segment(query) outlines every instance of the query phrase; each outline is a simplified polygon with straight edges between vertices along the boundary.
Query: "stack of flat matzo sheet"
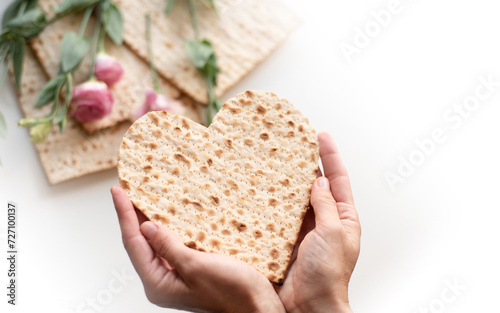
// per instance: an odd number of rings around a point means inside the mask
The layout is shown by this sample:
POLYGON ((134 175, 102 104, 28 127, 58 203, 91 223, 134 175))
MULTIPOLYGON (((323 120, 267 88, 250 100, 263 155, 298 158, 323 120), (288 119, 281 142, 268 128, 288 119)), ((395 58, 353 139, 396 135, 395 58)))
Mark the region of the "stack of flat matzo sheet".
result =
MULTIPOLYGON (((201 38, 209 40, 213 44, 221 72, 218 76, 216 92, 219 97, 250 72, 286 39, 291 31, 299 24, 299 19, 287 7, 277 0, 214 0, 218 10, 217 14, 207 5, 207 1, 196 1, 201 38)), ((177 1, 173 10, 168 17, 163 12, 166 4, 165 0, 138 1, 134 0, 115 0, 116 4, 120 7, 124 21, 124 41, 130 48, 144 59, 148 59, 147 52, 144 17, 147 13, 151 13, 152 23, 153 52, 158 71, 178 88, 200 103, 207 103, 205 82, 186 54, 185 47, 186 40, 194 39, 187 1, 177 1)))
MULTIPOLYGON (((109 40, 106 40, 106 52, 118 60, 124 69, 124 74, 122 78, 112 89, 115 102, 111 113, 105 117, 95 121, 83 123, 83 127, 87 132, 91 132, 113 126, 123 121, 134 122, 134 112, 145 102, 145 88, 152 88, 153 84, 148 64, 137 56, 125 46, 118 46, 109 40)), ((75 16, 68 16, 50 25, 36 38, 31 41, 32 48, 44 69, 51 79, 58 74, 60 58, 60 44, 66 32, 72 31, 78 33, 82 18, 82 14, 75 16)), ((187 109, 185 115, 194 121, 201 122, 199 111, 191 100, 187 97, 183 97, 179 90, 167 82, 164 78, 160 78, 160 85, 163 92, 170 98, 181 98, 187 109)), ((74 75, 75 84, 82 83, 89 78, 91 62, 88 54, 74 75)), ((50 16, 52 11, 62 0, 41 0, 38 5, 50 16)), ((87 36, 92 36, 94 20, 92 19, 87 28, 87 36)))
MULTIPOLYGON (((50 183, 54 184, 87 174, 115 167, 117 163, 117 153, 123 136, 129 127, 131 123, 121 123, 105 130, 95 132, 91 135, 87 134, 74 119, 69 118, 64 132, 60 134, 56 126, 44 143, 35 144, 40 159, 50 183)), ((39 93, 48 81, 46 75, 30 49, 27 49, 23 69, 23 79, 21 89, 19 93, 19 102, 25 117, 40 117, 51 111, 49 106, 39 109, 34 109, 34 104, 39 93)))
MULTIPOLYGON (((101 120, 80 124, 69 117, 65 132, 60 135, 56 128, 45 143, 35 145, 49 180, 53 184, 116 166, 116 155, 121 137, 133 121, 135 110, 145 102, 145 89, 153 86, 148 64, 145 36, 145 15, 152 12, 152 36, 154 55, 162 91, 166 96, 182 101, 186 108, 185 116, 201 124, 201 109, 195 102, 206 103, 206 90, 203 79, 189 60, 185 50, 185 42, 194 38, 188 9, 185 1, 178 1, 170 16, 165 16, 163 12, 166 2, 162 0, 145 1, 115 0, 123 15, 125 45, 118 46, 107 39, 106 51, 120 62, 124 68, 124 78, 112 88, 115 102, 112 112, 101 120)), ((218 78, 217 95, 220 96, 247 74, 276 48, 299 23, 299 19, 278 0, 215 0, 218 10, 217 14, 201 0, 196 2, 202 38, 210 40, 215 48, 221 70, 218 78)), ((38 94, 45 83, 57 74, 60 57, 60 44, 66 32, 71 31, 78 32, 82 14, 64 18, 50 25, 36 38, 29 43, 35 52, 27 52, 23 84, 20 94, 20 104, 26 116, 43 116, 49 108, 38 110, 33 109, 38 94)), ((75 85, 88 79, 91 61, 87 56, 74 76, 75 85)), ((53 16, 52 10, 63 0, 39 0, 39 6, 49 17, 53 16)), ((90 36, 94 22, 92 17, 88 27, 90 36)))

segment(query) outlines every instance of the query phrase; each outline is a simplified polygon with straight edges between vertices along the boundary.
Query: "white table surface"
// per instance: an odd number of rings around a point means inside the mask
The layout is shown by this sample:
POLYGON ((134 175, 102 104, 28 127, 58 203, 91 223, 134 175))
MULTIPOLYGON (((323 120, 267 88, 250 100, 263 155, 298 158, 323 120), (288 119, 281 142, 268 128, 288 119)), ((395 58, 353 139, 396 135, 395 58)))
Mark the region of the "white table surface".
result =
MULTIPOLYGON (((224 99, 246 89, 265 89, 288 98, 308 117, 316 129, 331 132, 335 137, 350 174, 363 230, 361 254, 350 285, 350 299, 355 313, 393 312, 404 313, 427 312, 499 312, 500 216, 499 194, 500 154, 500 87, 495 87, 491 95, 463 113, 467 118, 448 112, 456 104, 472 101, 482 77, 500 81, 500 2, 490 0, 459 1, 401 0, 392 5, 390 0, 312 1, 289 0, 289 5, 303 20, 301 27, 267 60, 229 92, 224 99), (416 141, 430 138, 434 129, 441 129, 445 137, 393 191, 386 181, 387 173, 398 174, 401 157, 407 160, 412 155, 417 163, 419 154, 416 141), (342 43, 353 45, 358 28, 370 27, 372 36, 348 63, 341 49, 342 43), (400 10, 379 30, 371 13, 394 6, 400 10), (466 289, 449 290, 455 281, 466 289)), ((121 243, 120 232, 108 188, 117 183, 116 170, 110 170, 53 186, 49 185, 25 129, 15 126, 21 116, 13 87, 8 81, 0 92, 0 108, 8 120, 8 138, 0 141, 0 153, 4 165, 0 169, 0 247, 0 312, 168 312, 149 303, 121 243), (7 264, 5 259, 6 201, 15 201, 19 207, 18 304, 15 308, 6 304, 7 264)), ((0 7, 2 12, 8 1, 2 1, 0 7)))

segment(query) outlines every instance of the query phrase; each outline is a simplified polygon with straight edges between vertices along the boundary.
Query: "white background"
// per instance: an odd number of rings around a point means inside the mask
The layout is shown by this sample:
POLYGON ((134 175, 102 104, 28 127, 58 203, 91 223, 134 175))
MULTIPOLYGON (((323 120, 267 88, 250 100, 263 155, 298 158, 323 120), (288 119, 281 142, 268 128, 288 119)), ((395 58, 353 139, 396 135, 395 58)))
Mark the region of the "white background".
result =
MULTIPOLYGON (((350 298, 354 312, 383 312, 414 313, 425 307, 431 312, 499 312, 500 246, 499 179, 500 87, 487 99, 480 102, 460 126, 446 121, 443 114, 475 93, 482 77, 500 81, 500 2, 492 0, 400 0, 398 13, 378 32, 371 12, 386 9, 391 0, 312 1, 290 0, 289 5, 304 20, 301 26, 274 54, 227 94, 226 98, 246 89, 265 89, 288 98, 309 118, 316 129, 330 132, 334 135, 350 174, 363 229, 361 254, 350 285, 350 298), (392 191, 385 177, 389 173, 397 174, 401 159, 418 156, 416 140, 428 139, 435 128, 441 128, 447 137, 392 191), (364 30, 368 25, 372 35, 349 63, 339 47, 344 43, 354 45, 357 27, 364 30), (456 295, 447 289, 447 281, 466 287, 456 295), (448 299, 444 307, 441 299, 443 295, 448 299)), ((113 272, 134 271, 123 248, 109 188, 117 182, 115 169, 54 186, 48 184, 26 130, 15 126, 21 116, 13 86, 7 82, 0 92, 0 108, 9 122, 8 138, 0 141, 0 152, 4 167, 0 168, 1 246, 5 252, 6 201, 15 201, 19 206, 19 280, 18 307, 6 306, 6 263, 3 251, 0 266, 0 312, 76 312, 79 305, 83 312, 168 312, 150 304, 135 273, 123 285, 115 281, 113 272), (122 289, 97 310, 92 310, 87 299, 105 296, 110 282, 122 289)))

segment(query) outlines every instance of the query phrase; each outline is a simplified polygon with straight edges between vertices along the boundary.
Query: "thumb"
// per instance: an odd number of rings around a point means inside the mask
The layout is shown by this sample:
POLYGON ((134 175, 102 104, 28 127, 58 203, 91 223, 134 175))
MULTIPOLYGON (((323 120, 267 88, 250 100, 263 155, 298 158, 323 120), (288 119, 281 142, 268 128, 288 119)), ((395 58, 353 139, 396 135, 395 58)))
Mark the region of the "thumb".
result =
POLYGON ((140 228, 142 233, 158 256, 163 258, 176 269, 180 272, 182 272, 188 262, 187 261, 193 254, 195 251, 185 246, 180 237, 176 234, 167 228, 149 221, 143 223, 140 228))
POLYGON ((314 183, 311 194, 311 205, 314 209, 316 225, 323 225, 327 226, 340 221, 336 202, 334 198, 330 189, 330 184, 328 179, 324 177, 318 177, 314 183))

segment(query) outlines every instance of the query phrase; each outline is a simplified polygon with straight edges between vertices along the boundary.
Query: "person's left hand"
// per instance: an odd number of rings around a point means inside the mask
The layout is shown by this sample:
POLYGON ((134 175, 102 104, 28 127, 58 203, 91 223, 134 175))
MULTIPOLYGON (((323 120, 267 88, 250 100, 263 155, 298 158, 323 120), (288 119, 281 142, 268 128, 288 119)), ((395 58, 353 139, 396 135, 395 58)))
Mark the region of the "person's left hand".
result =
POLYGON ((158 306, 200 312, 286 312, 272 285, 265 276, 245 263, 233 259, 227 256, 197 251, 185 246, 180 238, 176 234, 164 227, 148 221, 140 212, 136 212, 132 203, 124 192, 119 186, 114 186, 111 190, 121 229, 123 242, 131 260, 143 283, 147 297, 150 301, 158 306))

